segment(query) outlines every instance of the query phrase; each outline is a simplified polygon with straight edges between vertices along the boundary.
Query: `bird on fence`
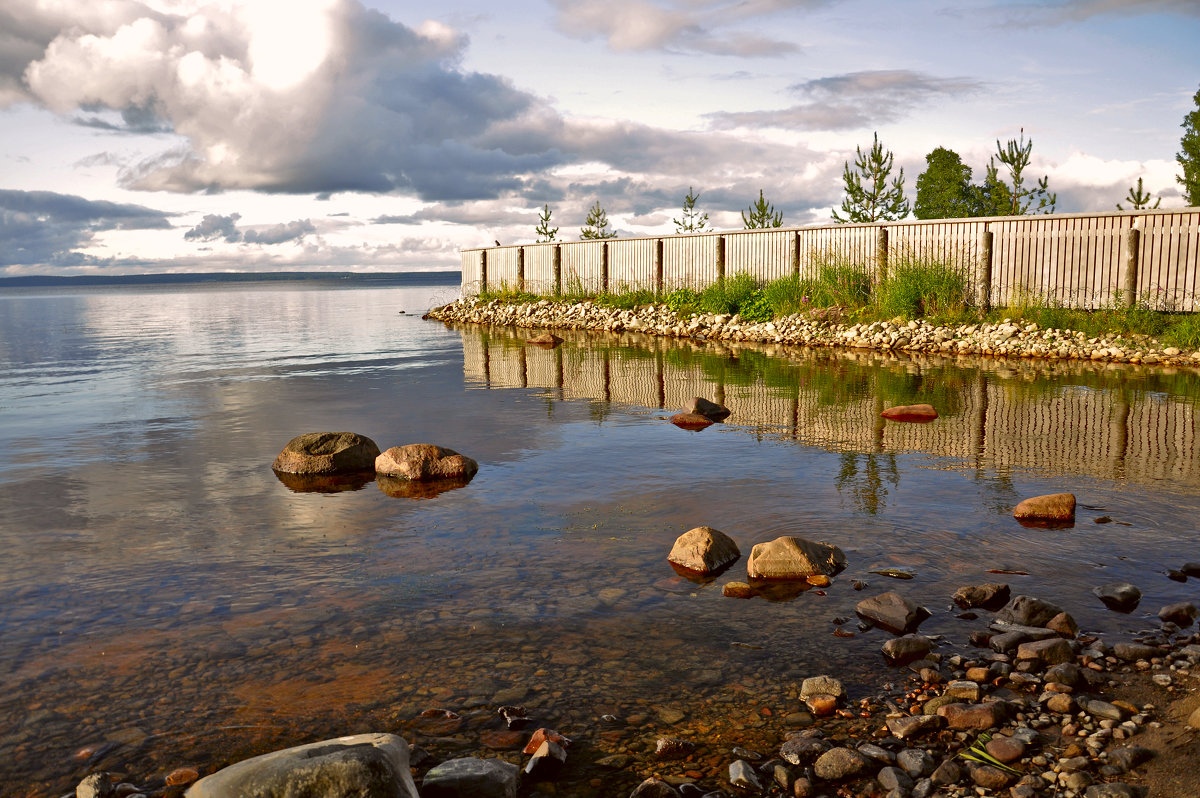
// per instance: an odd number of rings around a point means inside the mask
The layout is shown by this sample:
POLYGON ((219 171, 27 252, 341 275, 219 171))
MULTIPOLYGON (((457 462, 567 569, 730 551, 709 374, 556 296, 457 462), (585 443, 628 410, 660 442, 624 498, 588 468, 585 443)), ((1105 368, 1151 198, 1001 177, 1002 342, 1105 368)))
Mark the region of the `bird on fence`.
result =
POLYGON ((497 240, 495 240, 495 246, 500 247, 498 246, 502 246, 500 242, 497 240))

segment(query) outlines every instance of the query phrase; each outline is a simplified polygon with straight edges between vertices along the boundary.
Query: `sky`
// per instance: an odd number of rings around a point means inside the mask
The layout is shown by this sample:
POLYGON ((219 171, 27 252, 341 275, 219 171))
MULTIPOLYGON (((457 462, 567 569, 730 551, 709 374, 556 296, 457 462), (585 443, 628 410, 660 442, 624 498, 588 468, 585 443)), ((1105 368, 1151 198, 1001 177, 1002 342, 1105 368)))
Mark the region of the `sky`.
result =
POLYGON ((1139 177, 1164 208, 1184 206, 1176 179, 1183 121, 1200 86, 1200 0, 543 0, 407 2, 396 0, 5 0, 0 7, 0 276, 188 272, 333 271, 378 272, 457 269, 462 248, 535 241, 539 213, 548 205, 559 240, 576 240, 592 203, 600 202, 620 237, 671 234, 690 188, 716 229, 736 229, 761 189, 790 227, 828 223, 844 197, 843 168, 876 134, 902 170, 909 200, 931 149, 953 148, 979 179, 998 144, 1022 136, 1033 141, 1032 177, 1048 176, 1060 212, 1113 211, 1139 177))

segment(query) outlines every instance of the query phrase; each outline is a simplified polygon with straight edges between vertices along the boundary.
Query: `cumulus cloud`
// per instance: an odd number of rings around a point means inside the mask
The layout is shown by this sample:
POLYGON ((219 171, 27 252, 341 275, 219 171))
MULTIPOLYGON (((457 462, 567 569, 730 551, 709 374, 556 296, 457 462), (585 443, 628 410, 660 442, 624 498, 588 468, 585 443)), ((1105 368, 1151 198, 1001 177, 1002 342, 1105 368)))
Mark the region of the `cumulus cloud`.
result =
POLYGON ((558 164, 561 154, 552 149, 513 151, 481 142, 496 124, 557 115, 544 101, 511 85, 505 78, 460 68, 466 37, 437 22, 411 28, 351 0, 296 0, 282 17, 263 14, 264 4, 179 4, 176 13, 160 12, 133 0, 111 0, 103 4, 14 0, 0 14, 0 48, 0 103, 29 100, 88 125, 125 133, 174 131, 177 143, 123 170, 121 180, 127 188, 184 192, 244 189, 281 193, 410 192, 425 200, 454 200, 497 196, 520 187, 523 176, 558 164))
POLYGON ((241 232, 236 228, 236 223, 240 218, 240 214, 235 213, 227 216, 212 214, 205 215, 199 224, 184 233, 184 240, 207 242, 221 239, 229 243, 236 243, 241 240, 241 232))
POLYGON ((243 235, 244 243, 270 245, 302 240, 305 236, 316 232, 316 228, 310 220, 304 219, 282 224, 278 224, 260 229, 248 229, 243 235))
POLYGON ((752 18, 800 7, 813 7, 825 4, 824 0, 742 0, 736 3, 717 0, 679 0, 665 2, 650 0, 550 0, 556 9, 554 21, 559 30, 569 36, 586 40, 602 38, 611 49, 618 51, 661 50, 747 57, 783 55, 800 49, 794 42, 730 28, 752 18))
POLYGON ((819 78, 790 86, 788 91, 802 99, 800 103, 783 109, 745 112, 722 112, 706 115, 712 125, 718 129, 740 127, 773 127, 803 130, 838 130, 868 127, 894 121, 911 112, 915 107, 942 99, 974 93, 983 88, 983 83, 965 78, 940 78, 908 70, 872 70, 819 78))
POLYGON ((89 257, 77 251, 91 244, 98 232, 110 230, 140 230, 169 229, 171 225, 168 214, 144 206, 91 200, 77 196, 45 191, 0 190, 0 266, 23 264, 63 265, 85 262, 89 257))

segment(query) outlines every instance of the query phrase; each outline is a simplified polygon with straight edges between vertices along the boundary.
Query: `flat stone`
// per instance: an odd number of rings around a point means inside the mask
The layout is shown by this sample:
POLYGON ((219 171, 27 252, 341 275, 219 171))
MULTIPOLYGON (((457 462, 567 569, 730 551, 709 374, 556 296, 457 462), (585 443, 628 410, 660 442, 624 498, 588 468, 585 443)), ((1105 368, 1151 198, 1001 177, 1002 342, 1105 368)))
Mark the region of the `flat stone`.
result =
POLYGON ((630 794, 630 798, 680 798, 680 793, 670 784, 656 777, 650 777, 645 780, 636 787, 630 794))
POLYGON ((1038 661, 1049 665, 1053 665, 1069 662, 1074 659, 1074 652, 1070 643, 1062 638, 1055 637, 1046 640, 1032 641, 1020 644, 1017 650, 1017 659, 1038 661))
POLYGON ((685 429, 696 431, 704 429, 715 423, 708 417, 698 413, 676 413, 669 418, 669 421, 676 426, 685 429))
POLYGON ((946 725, 945 719, 939 715, 915 715, 887 719, 886 724, 890 732, 899 739, 904 740, 938 730, 946 725))
POLYGON ((1113 646, 1113 655, 1119 659, 1125 661, 1149 660, 1154 657, 1162 656, 1164 652, 1160 649, 1153 646, 1137 643, 1119 642, 1113 646))
POLYGON ((939 417, 935 408, 928 404, 918 404, 914 405, 897 406, 886 409, 880 413, 883 418, 896 421, 917 422, 926 422, 934 420, 939 417))
POLYGON ((1005 605, 1010 599, 1010 585, 999 583, 989 583, 987 584, 961 587, 954 594, 953 599, 958 606, 967 609, 975 608, 996 609, 1005 605))
POLYGON ((1001 762, 1007 764, 1019 760, 1025 753, 1027 745, 1022 741, 1010 736, 995 736, 985 746, 988 753, 1001 762))
POLYGON ((468 795, 474 798, 516 798, 519 786, 520 768, 516 765, 497 759, 482 759, 469 757, 448 760, 429 770, 423 779, 420 794, 420 798, 463 798, 468 795))
POLYGON ((951 698, 969 702, 977 702, 980 698, 982 694, 980 685, 976 681, 962 680, 953 680, 948 683, 944 692, 945 695, 951 698))
POLYGON ((1076 496, 1070 492, 1044 495, 1028 498, 1020 502, 1014 509, 1013 513, 1014 517, 1021 520, 1036 521, 1069 522, 1075 520, 1076 496))
POLYGON ((781 746, 779 752, 780 756, 793 765, 806 766, 811 764, 830 749, 830 744, 821 738, 815 737, 794 737, 785 741, 781 746))
POLYGON ((273 462, 273 469, 279 472, 304 475, 322 475, 347 474, 373 470, 375 458, 380 454, 378 446, 368 437, 352 432, 318 432, 303 434, 291 439, 273 462))
POLYGON ((896 754, 896 764, 915 779, 932 774, 937 767, 937 763, 930 754, 923 750, 912 748, 905 748, 896 754))
POLYGON ((845 695, 845 691, 841 682, 832 676, 820 675, 804 679, 801 685, 800 694, 801 699, 805 699, 811 695, 820 694, 830 695, 839 698, 845 695))
POLYGON ((708 574, 718 572, 739 558, 741 553, 735 542, 724 533, 709 526, 700 526, 687 531, 676 540, 668 557, 669 561, 684 570, 700 574, 708 574))
POLYGON ((877 774, 875 778, 884 789, 890 792, 896 791, 909 792, 912 788, 914 784, 912 777, 901 768, 892 766, 882 768, 877 774))
POLYGON ((757 792, 762 790, 762 785, 754 768, 750 763, 741 759, 739 759, 730 764, 728 771, 730 784, 741 789, 752 790, 757 792))
MULTIPOLYGON (((418 798, 418 791, 409 771, 409 745, 403 738, 390 734, 362 734, 323 741, 269 753, 233 764, 194 783, 187 791, 187 798, 227 798, 231 796, 253 795, 257 798, 285 798, 296 795, 319 795, 330 798, 418 798)), ((487 793, 501 798, 515 798, 515 766, 511 766, 514 772, 514 788, 512 794, 487 793)), ((420 792, 422 798, 432 798, 436 793, 420 792)))
POLYGON ((848 748, 840 747, 831 749, 820 756, 813 765, 813 771, 818 778, 828 781, 838 781, 856 777, 862 774, 871 768, 870 760, 858 752, 848 748))
POLYGON ((1007 703, 997 701, 992 701, 981 704, 950 704, 938 708, 937 715, 944 718, 948 727, 952 729, 987 730, 997 728, 1004 725, 1010 713, 1007 703))
POLYGON ((1046 623, 1046 628, 1057 633, 1063 637, 1073 639, 1078 635, 1078 626, 1073 617, 1065 611, 1055 616, 1046 623))
POLYGON ((683 413, 700 415, 706 417, 714 422, 719 422, 724 420, 731 415, 731 411, 724 405, 699 397, 694 397, 689 404, 683 409, 683 413))
POLYGON ((904 634, 914 631, 921 622, 929 617, 929 613, 894 591, 888 592, 861 600, 855 607, 856 614, 879 627, 896 634, 904 634))
POLYGON ((782 536, 772 541, 758 544, 753 547, 747 563, 748 576, 753 579, 802 580, 812 574, 833 575, 845 568, 846 562, 845 554, 836 546, 792 536, 782 536))
POLYGON ((903 664, 917 660, 923 657, 933 649, 933 642, 930 638, 920 635, 913 634, 894 638, 885 641, 882 647, 882 652, 887 659, 898 664, 903 664))

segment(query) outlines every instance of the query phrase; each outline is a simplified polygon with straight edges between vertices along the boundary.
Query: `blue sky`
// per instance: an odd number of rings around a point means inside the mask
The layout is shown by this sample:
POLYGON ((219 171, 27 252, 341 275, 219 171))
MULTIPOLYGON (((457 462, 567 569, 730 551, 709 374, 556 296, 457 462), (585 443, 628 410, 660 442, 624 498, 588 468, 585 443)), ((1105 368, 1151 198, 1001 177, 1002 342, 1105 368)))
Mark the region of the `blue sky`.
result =
POLYGON ((734 229, 761 187, 789 225, 825 223, 842 200, 842 166, 877 133, 903 169, 910 200, 930 149, 949 146, 980 176, 999 139, 1032 137, 1035 175, 1048 175, 1061 212, 1112 210, 1139 176, 1167 208, 1183 205, 1174 177, 1182 123, 1200 83, 1200 2, 1191 0, 1046 0, 1042 2, 823 0, 525 0, 500 4, 466 0, 425 3, 346 0, 277 0, 213 3, 200 0, 7 0, 0 14, 0 275, 208 271, 341 270, 386 271, 455 268, 461 247, 533 240, 538 210, 549 203, 561 239, 575 239, 592 202, 600 201, 620 235, 669 234, 690 186, 715 227, 734 229))

